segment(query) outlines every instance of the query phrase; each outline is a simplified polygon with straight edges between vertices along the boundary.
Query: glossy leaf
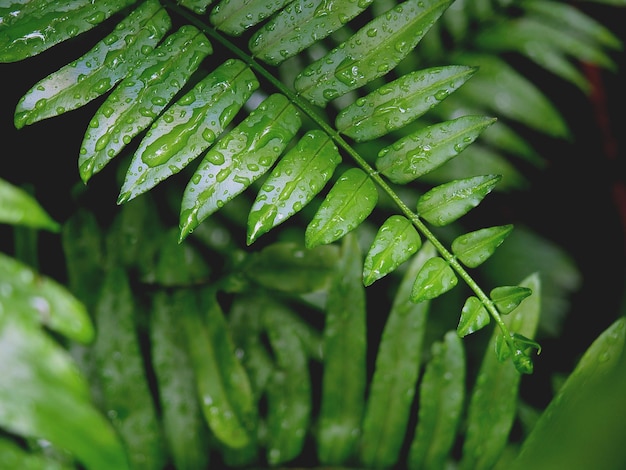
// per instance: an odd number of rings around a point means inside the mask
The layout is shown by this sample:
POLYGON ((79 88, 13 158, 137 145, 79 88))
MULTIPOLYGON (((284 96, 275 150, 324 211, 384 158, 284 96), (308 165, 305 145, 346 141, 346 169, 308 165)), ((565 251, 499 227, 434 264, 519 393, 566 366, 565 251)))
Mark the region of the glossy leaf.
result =
POLYGON ((433 257, 427 261, 417 275, 412 289, 411 300, 416 303, 421 301, 433 299, 452 289, 458 282, 456 275, 446 261, 439 257, 433 257))
POLYGON ((480 71, 462 87, 456 93, 471 103, 476 103, 491 110, 495 115, 510 119, 525 125, 537 131, 554 137, 565 138, 569 137, 569 131, 567 125, 559 111, 543 93, 532 83, 496 55, 476 54, 465 53, 451 58, 457 63, 478 66, 480 71))
POLYGON ((362 434, 359 450, 359 460, 367 468, 391 468, 397 464, 410 416, 417 381, 422 360, 423 344, 426 331, 426 324, 430 306, 430 302, 413 303, 410 298, 413 283, 417 273, 428 259, 435 255, 435 248, 428 243, 414 258, 404 276, 393 301, 392 307, 383 330, 381 342, 376 357, 374 373, 370 386, 362 428, 362 434))
POLYGON ((265 99, 248 117, 224 137, 212 148, 206 154, 184 191, 180 217, 181 240, 185 238, 199 223, 240 193, 271 168, 285 148, 293 138, 301 125, 299 113, 283 94, 274 94, 265 99))
POLYGON ((454 221, 468 212, 479 204, 482 200, 495 186, 501 178, 499 175, 483 175, 457 180, 443 184, 432 189, 420 197, 417 204, 418 215, 435 226, 444 226, 454 221))
POLYGON ((141 65, 130 72, 111 93, 100 107, 91 120, 82 143, 79 158, 79 169, 82 180, 86 183, 93 174, 97 173, 129 143, 131 139, 148 127, 157 117, 186 83, 205 57, 212 52, 212 48, 206 37, 194 26, 184 25, 176 32, 170 35, 144 59, 141 65))
MULTIPOLYGON (((0 295, 0 349, 2 353, 0 372, 4 386, 0 387, 0 425, 5 432, 28 439, 42 439, 69 453, 87 468, 95 470, 106 470, 113 468, 124 470, 130 469, 124 447, 108 421, 93 405, 86 381, 80 374, 70 356, 30 318, 21 311, 22 306, 13 303, 12 299, 0 295)), ((8 460, 2 460, 3 465, 9 465, 8 460)))
POLYGON ((0 277, 3 287, 0 293, 0 301, 10 306, 12 310, 19 311, 21 316, 25 316, 67 337, 82 343, 88 343, 93 340, 95 332, 89 316, 84 305, 68 292, 65 287, 51 278, 42 276, 28 266, 0 252, 0 277))
MULTIPOLYGON (((157 0, 149 0, 139 5, 137 9, 119 23, 114 30, 80 58, 65 66, 37 83, 21 98, 16 107, 14 121, 17 129, 44 119, 59 115, 82 106, 109 91, 135 67, 140 66, 141 61, 153 50, 171 26, 171 21, 166 11, 157 0)), ((56 30, 57 25, 48 29, 56 30)), ((99 17, 105 18, 102 12, 99 17)))
POLYGON ((313 219, 306 228, 305 241, 307 248, 312 248, 319 245, 331 243, 339 239, 347 233, 354 229, 368 217, 373 210, 378 200, 378 193, 375 184, 367 174, 358 168, 351 168, 343 173, 342 175, 331 189, 319 208, 313 219))
POLYGON ((247 30, 266 19, 287 4, 291 0, 240 0, 236 1, 222 0, 212 9, 210 17, 211 24, 219 30, 233 36, 239 36, 247 30))
POLYGON ((489 314, 480 300, 477 297, 471 296, 467 298, 462 310, 460 320, 457 328, 457 332, 460 337, 464 337, 481 329, 490 323, 490 318, 489 314))
POLYGON ((298 75, 294 83, 296 90, 303 96, 318 106, 325 106, 327 102, 361 86, 391 71, 412 50, 450 4, 450 0, 408 0, 390 9, 387 13, 376 18, 363 27, 348 39, 323 57, 310 65, 298 75))
POLYGON ((509 225, 499 226, 482 229, 465 234, 455 238, 451 245, 452 252, 462 263, 471 268, 477 267, 490 257, 503 242, 513 229, 513 225, 509 225))
POLYGON ((268 463, 273 466, 288 462, 299 456, 302 451, 311 419, 312 407, 312 396, 311 379, 308 366, 308 358, 302 341, 291 323, 283 321, 285 316, 274 313, 285 309, 274 301, 265 312, 264 319, 270 344, 276 360, 276 365, 267 385, 267 426, 268 430, 266 450, 268 463))
MULTIPOLYGON (((242 61, 232 59, 224 62, 197 84, 155 121, 134 154, 118 199, 118 203, 124 203, 150 189, 168 177, 179 172, 211 146, 259 85, 253 73, 242 61)), ((212 155, 217 158, 218 153, 214 151, 212 155)))
POLYGON ((341 159, 336 146, 327 134, 319 130, 314 130, 306 133, 298 142, 278 163, 273 171, 264 182, 253 204, 248 217, 248 230, 247 243, 251 244, 260 236, 286 220, 305 206, 319 193, 330 178, 341 159))
POLYGON ((447 66, 445 67, 435 67, 408 73, 397 79, 380 87, 366 96, 359 99, 339 113, 335 122, 337 130, 359 142, 371 140, 403 127, 416 119, 434 107, 463 84, 476 72, 476 68, 465 66, 447 66))
POLYGON ((325 319, 323 342, 324 355, 320 411, 318 415, 317 432, 317 459, 324 465, 341 465, 349 460, 356 451, 364 408, 366 381, 366 326, 365 289, 361 281, 362 265, 360 249, 355 234, 350 234, 343 239, 340 266, 336 273, 336 278, 330 288, 325 319))
POLYGON ((444 468, 455 441, 457 431, 462 416, 465 393, 466 360, 463 344, 455 331, 450 331, 445 334, 443 341, 434 343, 431 348, 432 359, 428 361, 420 386, 419 399, 419 413, 414 437, 409 449, 409 454, 407 458, 407 466, 410 470, 426 468, 444 468))
MULTIPOLYGON (((492 469, 506 445, 518 408, 518 397, 521 374, 518 365, 511 362, 501 363, 494 352, 496 339, 501 333, 497 327, 493 332, 485 352, 471 396, 467 412, 467 427, 459 469, 473 470, 492 469)), ((540 282, 537 274, 532 274, 521 282, 520 286, 531 289, 534 294, 515 311, 502 319, 510 330, 532 338, 536 329, 540 313, 540 282)), ((515 353, 515 358, 529 357, 515 353)))
POLYGON ((366 287, 393 271, 412 256, 420 248, 422 243, 419 234, 411 222, 403 216, 393 215, 385 221, 378 231, 365 258, 363 270, 363 282, 366 287))
POLYGON ((436 169, 465 150, 484 130, 495 122, 494 118, 483 116, 473 116, 469 115, 425 127, 399 140, 392 145, 384 148, 379 152, 376 162, 377 169, 395 183, 405 184, 436 169))
MULTIPOLYGON (((537 355, 539 355, 541 351, 541 345, 536 341, 517 333, 513 333, 509 336, 514 345, 515 349, 521 357, 525 357, 529 355, 528 350, 532 348, 537 350, 537 355)), ((498 359, 503 362, 511 356, 511 349, 509 345, 506 341, 504 335, 497 335, 494 348, 498 359)))
POLYGON ((98 334, 93 346, 93 353, 99 376, 99 382, 102 388, 103 406, 114 427, 123 440, 133 468, 156 468, 165 464, 165 455, 156 410, 148 382, 137 331, 137 309, 126 272, 119 267, 108 271, 101 288, 99 300, 94 309, 95 324, 98 334))
POLYGON ((80 0, 69 3, 65 2, 51 2, 47 0, 36 0, 4 2, 0 5, 0 62, 16 62, 38 54, 57 44, 80 34, 93 28, 121 10, 133 4, 136 0, 103 0, 96 2, 89 0, 80 0), (48 26, 54 24, 53 29, 48 26))
POLYGON ((187 310, 194 310, 198 308, 194 295, 186 291, 178 291, 172 294, 162 291, 155 293, 152 307, 149 326, 151 361, 156 377, 163 429, 167 447, 176 468, 182 470, 193 470, 207 467, 209 459, 206 447, 209 437, 208 428, 203 418, 196 391, 194 372, 187 349, 187 343, 180 315, 187 310))
POLYGON ((0 206, 0 223, 23 226, 57 232, 61 229, 59 223, 52 219, 50 216, 34 197, 24 190, 0 178, 0 200, 2 203, 0 206))
POLYGON ((278 242, 272 244, 251 256, 249 263, 244 271, 247 277, 265 288, 284 292, 299 293, 308 293, 328 288, 331 283, 333 274, 336 268, 339 254, 338 247, 331 245, 323 245, 309 250, 300 245, 292 242, 278 242))
POLYGON ((254 403, 249 379, 235 352, 235 347, 222 311, 213 293, 209 291, 205 304, 200 303, 197 309, 189 309, 181 313, 185 334, 196 379, 197 392, 205 419, 218 441, 231 448, 243 448, 251 441, 250 428, 254 414, 254 403))
POLYGON ((518 286, 502 286, 493 289, 490 293, 490 297, 501 314, 507 314, 511 312, 526 298, 532 294, 531 290, 527 288, 518 286))
POLYGON ((297 0, 290 3, 274 17, 262 26, 251 38, 249 42, 249 47, 253 55, 272 65, 277 65, 326 37, 343 26, 369 6, 372 0, 365 0, 357 2, 334 2, 326 0, 297 0))
POLYGON ((177 3, 186 8, 192 11, 197 14, 201 15, 205 13, 209 5, 213 3, 213 0, 178 0, 177 3))

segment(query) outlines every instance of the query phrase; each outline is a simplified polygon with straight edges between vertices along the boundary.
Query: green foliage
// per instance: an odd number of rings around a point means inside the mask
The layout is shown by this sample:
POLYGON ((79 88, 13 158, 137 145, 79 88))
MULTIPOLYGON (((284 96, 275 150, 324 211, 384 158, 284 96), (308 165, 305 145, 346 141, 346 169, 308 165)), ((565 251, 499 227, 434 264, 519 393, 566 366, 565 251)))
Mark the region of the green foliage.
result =
MULTIPOLYGON (((87 186, 107 167, 117 167, 122 182, 111 222, 80 206, 66 221, 56 222, 26 191, 0 179, 0 221, 36 238, 40 229, 60 235, 68 274, 65 286, 17 259, 38 257, 33 245, 0 257, 0 373, 0 460, 19 468, 155 469, 302 465, 490 469, 502 463, 514 449, 511 430, 521 414, 520 383, 532 371, 543 312, 544 281, 535 268, 502 267, 487 295, 488 267, 515 232, 511 223, 475 229, 472 213, 489 194, 522 187, 524 177, 509 157, 540 167, 542 160, 526 143, 518 127, 557 138, 570 137, 565 121, 547 95, 506 61, 507 54, 518 53, 585 92, 590 88, 569 57, 611 68, 610 50, 622 45, 604 26, 566 3, 526 0, 515 3, 437 0, 325 1, 155 1, 47 2, 35 0, 0 6, 0 60, 7 63, 29 59, 90 29, 101 37, 85 54, 38 81, 16 104, 14 123, 17 130, 90 104, 96 105, 77 154, 77 176, 87 186)), ((598 371, 587 364, 618 356, 624 328, 619 322, 590 349, 555 400, 568 397, 598 371)), ((562 424, 553 418, 552 404, 528 435, 519 462, 536 452, 537 438, 562 424)), ((525 250, 551 249, 536 243, 525 250)))

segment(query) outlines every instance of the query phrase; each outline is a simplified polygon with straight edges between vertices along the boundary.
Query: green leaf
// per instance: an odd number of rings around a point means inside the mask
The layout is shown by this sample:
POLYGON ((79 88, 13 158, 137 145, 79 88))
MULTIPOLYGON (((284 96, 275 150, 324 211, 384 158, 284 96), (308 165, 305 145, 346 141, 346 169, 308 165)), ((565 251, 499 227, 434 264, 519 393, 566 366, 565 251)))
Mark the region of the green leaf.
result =
POLYGON ((390 468, 397 464, 409 419, 422 358, 422 351, 430 302, 412 303, 410 296, 415 276, 427 260, 435 255, 434 247, 428 243, 415 257, 404 276, 394 299, 392 307, 384 327, 381 341, 376 358, 375 368, 363 421, 359 455, 360 462, 367 468, 390 468))
POLYGON ((552 467, 564 465, 569 468, 619 468, 625 457, 623 441, 625 416, 623 398, 626 391, 625 358, 626 317, 620 315, 589 345, 572 372, 558 390, 523 443, 521 450, 511 468, 517 470, 529 468, 552 467))
POLYGON ((432 257, 427 261, 419 272, 416 278, 412 289, 411 300, 416 303, 421 301, 433 299, 452 289, 458 282, 458 280, 454 272, 447 262, 439 257, 432 257))
POLYGON ((128 144, 131 139, 148 127, 182 88, 206 56, 212 52, 212 48, 206 37, 195 26, 185 25, 172 34, 146 57, 140 66, 132 70, 111 93, 97 111, 91 120, 81 146, 79 158, 79 169, 82 180, 86 183, 92 175, 98 172, 128 144))
POLYGON ((436 169, 459 154, 477 138, 483 130, 492 125, 496 119, 484 116, 463 116, 456 119, 425 127, 399 140, 391 146, 383 148, 379 153, 376 162, 377 169, 395 183, 405 184, 436 169))
POLYGON ((208 151, 184 191, 180 217, 180 240, 184 239, 199 223, 240 193, 271 168, 287 145, 293 139, 301 124, 299 113, 284 95, 274 94, 265 99, 250 115, 208 151))
POLYGON ((162 423, 168 450, 176 469, 189 470, 207 468, 209 457, 206 447, 209 437, 208 428, 203 418, 195 386, 194 372, 187 349, 187 344, 180 315, 184 311, 197 309, 194 295, 187 291, 178 291, 171 294, 161 291, 155 293, 150 318, 150 347, 152 363, 157 381, 162 423))
POLYGON ((466 374, 465 355, 462 342, 455 331, 450 331, 445 334, 443 341, 434 343, 431 349, 432 357, 428 362, 421 381, 419 399, 420 403, 415 435, 409 449, 407 464, 409 469, 432 468, 444 468, 453 446, 461 418, 465 396, 465 378, 466 374))
POLYGON ((249 379, 245 370, 236 355, 235 346, 227 326, 226 320, 213 292, 208 292, 203 302, 195 309, 188 309, 181 313, 187 342, 194 371, 198 396, 200 400, 204 416, 211 430, 219 442, 230 448, 239 449, 248 445, 251 439, 251 428, 255 414, 254 401, 249 379))
POLYGON ((239 36, 253 26, 261 22, 279 10, 291 0, 248 0, 230 1, 226 0, 219 3, 211 12, 210 21, 213 26, 231 36, 239 36))
POLYGON ((329 288, 336 266, 339 253, 338 247, 331 245, 318 246, 312 249, 306 249, 300 245, 292 242, 276 242, 258 252, 252 254, 244 272, 249 279, 267 289, 293 293, 307 293, 329 288))
POLYGON ((7 306, 32 320, 78 342, 85 343, 91 342, 95 336, 94 328, 84 305, 73 296, 67 289, 52 278, 42 276, 28 266, 0 252, 0 279, 3 287, 0 296, 0 302, 7 302, 7 306))
POLYGON ((13 185, 0 177, 0 223, 4 223, 58 232, 61 229, 59 223, 52 219, 35 198, 23 189, 13 185))
POLYGON ((365 290, 361 280, 362 266, 362 258, 355 234, 350 234, 344 238, 342 245, 341 266, 337 271, 335 281, 330 288, 324 327, 323 346, 324 355, 321 400, 321 407, 318 415, 317 432, 317 456, 322 465, 341 465, 348 461, 355 453, 363 416, 366 382, 366 323, 365 290))
POLYGON ((419 216, 436 226, 444 226, 464 215, 479 204, 482 200, 495 186, 502 178, 498 175, 483 175, 457 180, 443 184, 432 189, 420 197, 417 204, 417 211, 419 216))
POLYGON ((410 221, 403 216, 395 215, 391 215, 383 224, 378 231, 365 258, 363 272, 363 282, 366 287, 393 271, 404 262, 410 258, 420 247, 422 242, 418 232, 410 221))
POLYGON ((342 175, 331 189, 319 208, 313 219, 306 228, 305 241, 307 248, 312 248, 319 245, 331 243, 339 239, 347 233, 354 229, 368 217, 375 207, 378 200, 378 194, 376 186, 369 176, 359 168, 351 168, 343 173, 342 175))
MULTIPOLYGON (((197 84, 155 121, 135 152, 119 195, 118 204, 124 203, 150 189, 168 177, 179 172, 195 159, 214 142, 239 111, 259 84, 251 70, 241 61, 233 59, 224 62, 197 84)), ((214 159, 220 154, 216 151, 210 154, 214 159)))
POLYGON ((114 427, 123 440, 133 468, 146 469, 158 468, 165 464, 165 453, 155 406, 148 382, 137 331, 137 309, 126 272, 119 267, 108 272, 102 286, 99 299, 94 312, 96 327, 98 334, 93 346, 93 354, 102 388, 103 406, 114 427))
MULTIPOLYGON (((519 386, 522 375, 511 362, 501 363, 494 351, 496 339, 502 334, 496 327, 486 348, 471 397, 467 412, 467 428, 459 468, 463 470, 473 470, 492 469, 508 441, 510 431, 517 413, 519 386)), ((540 282, 537 274, 531 274, 519 284, 532 290, 534 294, 513 313, 503 318, 508 328, 528 337, 533 337, 538 323, 540 308, 540 282)))
POLYGON ((199 15, 205 14, 207 8, 214 0, 178 0, 177 3, 186 8, 194 12, 199 15))
POLYGON ((0 460, 6 468, 12 469, 29 470, 75 470, 76 467, 74 462, 70 462, 65 454, 60 457, 56 456, 53 452, 49 452, 50 446, 44 451, 26 449, 24 445, 20 445, 13 439, 4 437, 0 439, 0 460))
POLYGON ((0 62, 16 62, 38 54, 57 44, 80 34, 93 28, 124 8, 133 4, 137 0, 100 0, 96 2, 89 0, 79 0, 69 3, 60 1, 36 0, 25 1, 21 0, 14 2, 3 2, 0 6, 0 62), (49 27, 52 23, 55 27, 49 27))
POLYGON ((319 130, 314 130, 306 133, 298 142, 278 163, 273 171, 264 182, 253 204, 248 217, 248 233, 247 240, 248 246, 260 236, 286 220, 305 206, 319 193, 330 178, 341 159, 336 146, 327 134, 319 130))
POLYGON ((535 85, 496 55, 462 53, 451 58, 457 63, 478 66, 480 71, 455 93, 470 103, 489 108, 497 116, 507 118, 525 125, 539 132, 558 138, 569 138, 569 131, 567 125, 559 111, 543 93, 535 85))
POLYGON ((498 226, 482 229, 462 235, 454 239, 451 246, 452 252, 462 263, 471 268, 477 267, 490 257, 512 231, 514 226, 510 225, 498 226))
POLYGON ((502 286, 493 289, 490 293, 490 297, 501 314, 507 314, 513 311, 524 299, 532 294, 531 290, 527 288, 518 286, 502 286))
POLYGON ((311 382, 306 351, 303 343, 292 323, 283 321, 286 315, 276 314, 276 311, 284 311, 286 308, 276 302, 272 302, 264 312, 264 322, 272 350, 276 359, 276 365, 267 383, 267 440, 266 449, 268 463, 273 466, 288 462, 300 455, 304 445, 312 414, 312 397, 311 382))
POLYGON ((364 0, 357 2, 334 2, 326 0, 297 0, 289 4, 260 28, 251 38, 249 42, 249 47, 254 56, 272 65, 277 65, 326 37, 343 26, 363 11, 371 4, 373 0, 364 0))
POLYGON ((403 127, 416 119, 434 107, 463 84, 476 72, 476 68, 465 66, 447 66, 445 67, 435 67, 405 74, 400 78, 382 86, 366 96, 361 98, 340 112, 335 121, 337 130, 359 142, 371 140, 403 127))
MULTIPOLYGON (((0 425, 4 431, 26 438, 35 438, 47 440, 54 446, 67 451, 87 468, 95 470, 130 469, 124 448, 107 419, 93 406, 86 381, 79 373, 67 352, 54 340, 47 335, 21 310, 21 306, 2 296, 0 300, 0 349, 2 353, 0 369, 3 385, 0 389, 0 425)), ((3 460, 3 466, 9 464, 8 460, 3 460)))
POLYGON ((395 6, 385 14, 379 16, 364 26, 346 41, 335 48, 323 57, 306 67, 296 78, 294 84, 296 90, 303 96, 318 106, 325 106, 327 102, 361 86, 391 71, 413 49, 428 30, 437 20, 450 4, 450 0, 408 0, 395 6))
MULTIPOLYGON (((149 0, 139 5, 137 9, 119 23, 114 30, 80 58, 65 66, 37 83, 21 98, 16 107, 14 121, 17 128, 76 109, 99 97, 110 90, 147 56, 171 27, 171 21, 166 11, 157 0, 149 0)), ((45 29, 57 30, 60 26, 49 27, 45 29)), ((100 13, 99 18, 104 19, 104 14, 100 13)))
POLYGON ((490 320, 489 314, 480 300, 476 297, 470 295, 467 299, 463 307, 459 323, 457 328, 457 332, 460 337, 464 337, 477 331, 489 324, 490 320))

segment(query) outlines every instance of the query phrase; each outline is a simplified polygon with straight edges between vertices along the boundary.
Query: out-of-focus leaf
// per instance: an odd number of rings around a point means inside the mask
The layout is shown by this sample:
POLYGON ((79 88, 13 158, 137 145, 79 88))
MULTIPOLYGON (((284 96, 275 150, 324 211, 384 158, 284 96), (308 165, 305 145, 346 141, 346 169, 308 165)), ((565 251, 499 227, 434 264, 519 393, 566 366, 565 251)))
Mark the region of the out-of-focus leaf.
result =
POLYGON ((355 228, 367 218, 373 210, 378 200, 378 193, 375 184, 365 172, 357 168, 351 168, 343 173, 342 175, 331 189, 319 208, 313 219, 306 228, 305 241, 307 248, 311 248, 336 241, 355 228))
POLYGON ((19 445, 14 441, 8 438, 0 438, 0 462, 8 469, 33 470, 73 470, 77 467, 71 462, 69 458, 61 460, 57 459, 53 456, 39 452, 32 452, 19 445))
POLYGON ((362 283, 362 258, 355 234, 347 234, 342 243, 341 265, 336 273, 336 278, 330 289, 325 319, 323 348, 324 354, 321 399, 321 408, 318 415, 317 432, 317 453, 319 461, 324 465, 342 465, 354 455, 359 437, 365 402, 366 374, 366 328, 365 289, 362 283))
POLYGON ((489 108, 495 115, 513 120, 525 125, 532 129, 554 137, 569 138, 569 129, 560 112, 538 88, 526 78, 516 71, 502 59, 494 55, 463 53, 450 58, 456 63, 478 66, 480 70, 463 86, 456 93, 470 102, 480 106, 489 108))
POLYGON ((93 28, 124 8, 133 4, 137 0, 100 0, 96 2, 89 0, 77 0, 70 3, 64 2, 53 2, 46 0, 37 0, 25 1, 21 0, 13 2, 8 1, 0 3, 0 62, 16 62, 38 54, 57 44, 80 34, 93 28), (49 26, 54 23, 54 27, 49 26))
POLYGON ((360 462, 367 468, 390 468, 397 464, 406 431, 421 363, 426 324, 430 302, 413 303, 410 298, 415 276, 427 260, 436 254, 434 247, 428 243, 415 257, 404 276, 393 302, 392 308, 384 328, 376 359, 374 374, 370 387, 362 428, 363 428, 359 451, 360 462))
POLYGON ((373 0, 364 0, 357 2, 330 2, 326 0, 297 0, 290 3, 282 10, 261 27, 251 38, 249 44, 250 51, 257 57, 272 65, 277 65, 339 29, 369 6, 373 0))
POLYGON ((298 142, 278 163, 261 188, 250 211, 248 219, 248 230, 247 243, 250 244, 260 236, 287 219, 300 210, 312 200, 315 195, 319 193, 330 178, 341 159, 336 146, 327 134, 318 130, 313 130, 304 135, 298 142))
POLYGON ((189 244, 178 244, 178 230, 172 227, 164 236, 159 254, 159 258, 153 280, 161 285, 168 286, 185 286, 196 285, 208 279, 210 272, 210 266, 194 246, 189 244))
POLYGON ((392 215, 382 225, 376 235, 365 258, 363 270, 363 282, 366 287, 393 271, 400 265, 411 257, 420 247, 422 243, 418 232, 409 220, 402 216, 396 215, 392 215))
MULTIPOLYGON (((475 470, 492 469, 505 446, 516 414, 518 399, 519 384, 522 376, 511 361, 501 363, 494 352, 496 337, 502 334, 496 327, 486 348, 471 397, 467 413, 467 428, 459 469, 475 470)), ((533 290, 533 295, 503 320, 509 329, 531 338, 536 330, 540 313, 540 282, 537 274, 532 274, 522 281, 519 285, 533 290)))
POLYGON ((324 107, 327 102, 361 86, 389 72, 412 50, 450 4, 450 0, 408 0, 397 5, 383 15, 379 16, 364 26, 346 41, 310 65, 295 78, 294 86, 298 92, 313 103, 324 107))
POLYGON ((532 294, 531 290, 527 288, 518 286, 502 286, 493 289, 490 293, 490 297, 501 314, 507 314, 514 310, 524 299, 532 294))
POLYGON ((279 10, 291 0, 243 0, 237 1, 223 0, 211 10, 210 21, 213 26, 229 35, 236 36, 240 35, 253 26, 261 22, 279 10))
POLYGON ((330 284, 336 267, 339 254, 338 247, 331 245, 320 246, 313 249, 306 249, 298 244, 290 242, 279 242, 272 244, 260 251, 253 254, 250 261, 245 270, 246 276, 263 287, 285 292, 298 293, 307 293, 327 288, 330 284))
MULTIPOLYGON (((130 469, 124 447, 108 421, 92 404, 87 384, 76 368, 69 355, 30 318, 21 311, 22 306, 13 302, 11 298, 0 294, 0 373, 3 385, 0 389, 0 425, 4 431, 27 438, 39 438, 49 441, 53 445, 70 453, 89 470, 130 469)), ((2 460, 2 466, 10 465, 10 461, 2 460)))
POLYGON ((269 464, 273 466, 288 462, 299 456, 303 448, 312 413, 312 401, 311 378, 309 373, 308 358, 302 341, 291 323, 284 321, 284 315, 274 314, 285 308, 273 301, 264 312, 264 320, 270 344, 276 360, 276 365, 267 383, 267 404, 268 408, 267 423, 267 459, 269 464))
POLYGON ((439 167, 465 150, 480 134, 484 130, 495 122, 494 118, 483 116, 463 116, 456 119, 425 127, 381 150, 376 161, 377 169, 395 183, 404 184, 430 172, 439 167))
POLYGON ((203 418, 196 390, 194 372, 187 349, 187 344, 181 319, 181 312, 198 309, 194 294, 187 291, 178 291, 172 294, 161 291, 155 295, 150 318, 150 341, 151 358, 157 381, 164 434, 170 454, 177 470, 196 470, 207 468, 209 459, 207 448, 209 440, 208 428, 203 418))
POLYGON ((445 66, 421 70, 406 74, 400 78, 382 86, 366 96, 359 99, 339 113, 336 119, 336 128, 342 133, 360 142, 374 139, 404 126, 413 121, 435 106, 462 85, 476 72, 476 68, 465 66, 445 66))
POLYGON ((476 297, 470 296, 466 301, 463 307, 459 323, 457 329, 457 333, 461 338, 481 329, 491 322, 489 314, 480 300, 476 297))
POLYGON ((176 32, 172 34, 146 57, 140 67, 135 68, 112 92, 100 107, 91 120, 82 143, 79 156, 79 171, 83 181, 87 182, 93 174, 97 173, 129 143, 131 139, 148 127, 186 83, 205 57, 212 52, 212 48, 206 37, 193 25, 184 25, 176 32))
POLYGON ((5 223, 15 225, 19 225, 57 232, 61 229, 59 223, 52 219, 50 216, 34 197, 24 190, 0 178, 0 223, 5 223))
MULTIPOLYGON (((237 114, 259 84, 251 70, 242 61, 230 59, 219 66, 191 89, 154 122, 135 153, 128 169, 118 200, 118 204, 124 203, 150 189, 171 175, 178 173, 214 143, 216 139, 237 114)), ((225 157, 216 150, 204 158, 213 158, 215 163, 223 162, 225 157)))
POLYGON ((477 267, 490 257, 503 242, 513 229, 513 225, 509 225, 499 226, 482 229, 462 235, 454 239, 451 246, 452 252, 462 263, 471 268, 477 267))
POLYGON ((458 282, 456 275, 446 261, 439 257, 431 257, 424 265, 417 275, 412 289, 411 300, 416 303, 421 301, 433 299, 452 289, 458 282))
POLYGON ((461 417, 465 395, 465 378, 466 374, 465 355, 462 342, 455 331, 450 331, 445 334, 443 342, 435 342, 431 349, 433 358, 428 362, 421 382, 419 414, 414 438, 410 446, 407 465, 410 470, 428 468, 444 468, 454 442, 461 417))
MULTIPOLYGON (((135 67, 140 66, 141 62, 154 48, 171 27, 170 17, 157 0, 149 0, 139 5, 137 9, 119 23, 113 31, 79 59, 63 67, 37 83, 19 100, 15 112, 15 125, 18 129, 38 121, 58 115, 82 106, 109 91, 135 67)), ((56 31, 59 25, 52 27, 44 28, 56 31)), ((98 17, 104 19, 104 14, 100 13, 98 17)))
POLYGON ((285 148, 295 135, 301 125, 300 114, 283 94, 273 94, 267 98, 243 121, 225 136, 212 148, 206 154, 184 191, 180 217, 180 240, 184 239, 199 223, 243 191, 271 168, 285 148))
POLYGON ((96 327, 98 333, 93 348, 94 359, 100 375, 104 410, 123 441, 133 468, 148 470, 158 468, 164 464, 165 456, 162 437, 154 403, 148 382, 140 347, 136 319, 137 306, 133 299, 128 277, 123 269, 117 268, 109 270, 102 286, 99 300, 94 311, 96 327))
POLYGON ((230 448, 239 449, 249 445, 255 412, 253 395, 248 376, 237 356, 234 343, 228 329, 223 312, 215 297, 215 292, 207 292, 197 309, 189 309, 181 313, 186 338, 195 375, 197 392, 205 419, 216 438, 224 445, 230 448))
POLYGON ((28 266, 0 252, 0 277, 2 288, 0 292, 0 301, 7 303, 11 310, 20 312, 20 316, 26 316, 30 319, 81 343, 90 343, 94 337, 94 328, 84 305, 53 279, 41 275, 28 266))
POLYGON ((626 428, 626 415, 622 400, 626 391, 626 351, 625 346, 626 318, 621 316, 606 328, 587 349, 573 371, 545 409, 523 443, 520 453, 510 468, 517 470, 532 468, 543 470, 564 466, 568 468, 585 468, 594 467, 619 470, 626 460, 623 438, 626 428))
POLYGON ((464 215, 479 204, 485 196, 491 192, 501 178, 499 175, 482 175, 449 182, 436 187, 432 189, 420 197, 417 204, 417 214, 435 226, 444 226, 464 215))

